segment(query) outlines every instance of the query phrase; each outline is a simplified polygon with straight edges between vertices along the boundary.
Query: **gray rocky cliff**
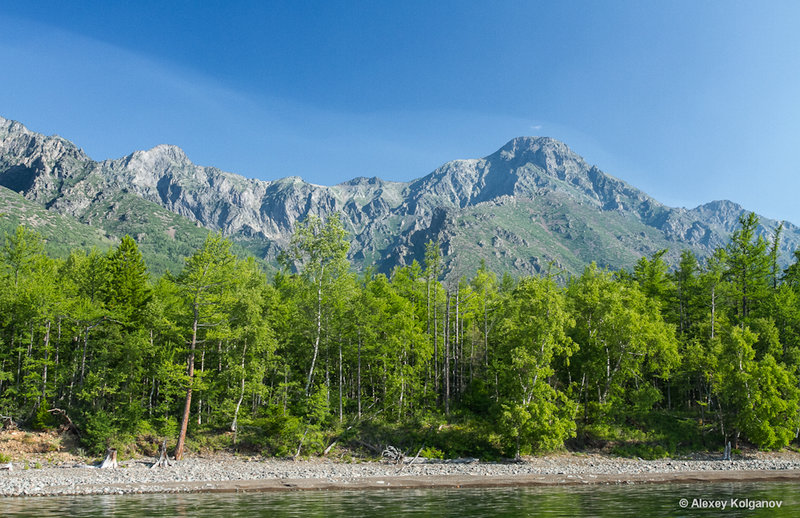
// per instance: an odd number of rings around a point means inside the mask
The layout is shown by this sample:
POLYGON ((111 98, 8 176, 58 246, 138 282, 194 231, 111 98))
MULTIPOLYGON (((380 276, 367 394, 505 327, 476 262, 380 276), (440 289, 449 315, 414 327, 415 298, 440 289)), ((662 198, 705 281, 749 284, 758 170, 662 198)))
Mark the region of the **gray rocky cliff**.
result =
MULTIPOLYGON (((673 261, 684 247, 702 256, 726 242, 744 209, 731 202, 713 202, 690 210, 667 207, 643 192, 585 162, 564 143, 545 137, 517 137, 486 158, 450 161, 422 178, 408 183, 361 177, 333 186, 313 185, 295 176, 264 182, 193 163, 177 146, 161 145, 114 160, 93 161, 71 142, 56 136, 47 137, 27 130, 22 124, 0 118, 0 184, 51 210, 94 224, 100 219, 114 220, 123 230, 125 220, 119 210, 132 196, 208 229, 248 242, 269 260, 289 240, 297 222, 311 214, 323 217, 338 211, 352 239, 350 256, 358 266, 374 264, 387 273, 395 266, 423 259, 425 241, 438 239, 449 256, 449 264, 467 268, 481 258, 489 258, 497 268, 532 274, 548 261, 575 270, 590 260, 613 267, 629 267, 639 257, 667 247, 672 250, 673 261)), ((793 225, 787 224, 782 249, 785 258, 800 245, 800 231, 793 225)), ((768 236, 778 222, 762 219, 762 232, 768 236)), ((151 220, 167 219, 161 212, 151 220)))

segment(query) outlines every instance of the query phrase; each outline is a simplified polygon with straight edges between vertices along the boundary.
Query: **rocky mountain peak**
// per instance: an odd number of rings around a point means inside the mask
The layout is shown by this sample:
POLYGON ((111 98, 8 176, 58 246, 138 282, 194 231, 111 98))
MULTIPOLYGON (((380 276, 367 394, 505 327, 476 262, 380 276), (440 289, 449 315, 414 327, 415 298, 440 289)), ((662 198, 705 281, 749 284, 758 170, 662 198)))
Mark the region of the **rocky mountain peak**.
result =
POLYGON ((180 147, 174 145, 160 144, 148 150, 140 151, 136 151, 124 159, 129 167, 140 167, 152 170, 166 169, 170 166, 188 166, 193 164, 185 153, 180 147))
POLYGON ((574 161, 588 167, 582 158, 571 150, 565 143, 550 137, 537 137, 523 136, 512 139, 488 158, 496 157, 509 162, 531 162, 544 168, 549 168, 565 161, 574 161))
POLYGON ((694 210, 704 210, 725 212, 732 213, 739 213, 745 210, 741 205, 736 203, 729 200, 716 200, 699 206, 694 210))
POLYGON ((4 138, 12 134, 31 134, 30 130, 29 130, 22 124, 14 120, 6 119, 0 116, 0 138, 4 138))

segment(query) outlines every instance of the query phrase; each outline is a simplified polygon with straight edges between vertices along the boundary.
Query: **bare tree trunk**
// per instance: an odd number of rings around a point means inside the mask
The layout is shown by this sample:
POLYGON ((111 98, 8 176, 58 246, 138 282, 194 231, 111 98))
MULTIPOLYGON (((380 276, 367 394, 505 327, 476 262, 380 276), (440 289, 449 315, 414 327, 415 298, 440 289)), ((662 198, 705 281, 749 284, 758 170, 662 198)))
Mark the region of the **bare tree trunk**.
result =
POLYGON ((82 354, 80 376, 80 384, 82 384, 84 380, 86 359, 87 353, 88 343, 89 329, 88 325, 85 330, 84 337, 84 341, 82 354))
POLYGON ((304 441, 308 431, 307 427, 304 432, 303 436, 302 436, 295 454, 292 458, 292 460, 295 460, 299 457, 302 447, 304 441))
POLYGON ((61 339, 61 323, 62 317, 59 317, 58 321, 57 332, 57 337, 55 353, 54 364, 56 366, 60 365, 59 364, 59 347, 61 339))
POLYGON ((488 306, 487 308, 485 293, 484 296, 483 304, 484 330, 484 366, 488 369, 489 363, 489 359, 488 336, 489 332, 488 327, 488 306))
POLYGON ((456 394, 460 391, 460 332, 459 323, 460 287, 458 284, 456 290, 455 309, 454 314, 455 318, 454 329, 453 354, 453 359, 454 363, 453 368, 453 375, 456 394))
POLYGON ((149 393, 148 404, 148 416, 152 416, 153 404, 153 397, 155 392, 156 382, 155 376, 154 375, 151 379, 151 389, 149 393))
POLYGON ((47 383, 48 367, 49 353, 50 335, 51 323, 48 319, 46 326, 46 329, 44 341, 44 357, 43 374, 42 389, 41 400, 46 400, 46 391, 47 383))
MULTIPOLYGON (((197 424, 200 425, 202 424, 202 412, 203 404, 202 393, 201 391, 198 403, 198 407, 197 414, 198 412, 197 424)), ((201 379, 204 372, 204 363, 206 347, 205 348, 205 341, 201 350, 201 366, 200 370, 201 374, 201 379)))
POLYGON ((30 339, 27 351, 27 357, 30 358, 32 354, 34 339, 34 326, 33 322, 31 322, 30 327, 30 334, 29 332, 30 339))
POLYGON ((308 375, 307 382, 305 389, 305 395, 309 397, 316 360, 318 355, 321 332, 321 326, 322 318, 321 314, 322 302, 322 274, 320 274, 320 279, 317 288, 317 311, 316 334, 313 353, 312 360, 308 375))
POLYGON ((360 329, 358 335, 358 350, 357 381, 357 390, 358 412, 358 416, 360 419, 362 411, 362 400, 361 373, 361 355, 362 343, 360 329))
POLYGON ((241 364, 242 372, 242 376, 240 386, 240 394, 235 410, 234 417, 233 421, 231 425, 231 431, 234 432, 234 445, 236 442, 236 435, 237 431, 238 415, 244 395, 245 389, 245 364, 247 344, 246 339, 243 346, 242 360, 241 364))
POLYGON ((81 369, 80 384, 82 385, 84 380, 85 368, 86 361, 87 355, 88 343, 89 331, 95 328, 101 324, 105 320, 104 316, 92 325, 86 325, 84 332, 84 342, 81 363, 81 369))
POLYGON ((715 335, 715 296, 716 286, 713 285, 711 295, 711 339, 714 339, 715 335))
POLYGON ((405 391, 405 370, 406 364, 407 352, 408 351, 404 350, 401 359, 400 363, 401 373, 401 389, 399 397, 398 408, 398 422, 402 415, 403 406, 405 391))
POLYGON ((288 392, 288 380, 289 366, 285 364, 284 367, 284 382, 283 405, 283 415, 286 415, 287 408, 288 392))
POLYGON ((438 328, 436 294, 437 296, 437 284, 434 284, 433 314, 434 330, 433 338, 434 340, 434 387, 438 400, 439 394, 439 375, 438 352, 438 328))
POLYGON ((445 414, 449 416, 450 388, 450 374, 449 370, 450 348, 450 340, 451 336, 449 325, 450 327, 450 304, 451 300, 449 290, 446 293, 446 311, 444 316, 445 320, 444 325, 444 369, 443 373, 445 386, 444 405, 445 403, 445 414))

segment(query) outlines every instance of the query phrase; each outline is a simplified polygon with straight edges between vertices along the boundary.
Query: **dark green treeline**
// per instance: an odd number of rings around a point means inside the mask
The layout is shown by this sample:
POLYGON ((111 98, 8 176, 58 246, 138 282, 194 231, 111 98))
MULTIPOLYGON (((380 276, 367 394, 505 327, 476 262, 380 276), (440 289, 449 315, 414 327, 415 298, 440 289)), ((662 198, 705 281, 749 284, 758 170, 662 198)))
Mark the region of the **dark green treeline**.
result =
POLYGON ((757 217, 743 216, 729 244, 701 263, 688 251, 673 271, 662 260, 663 252, 640 260, 633 271, 608 272, 590 264, 580 276, 560 281, 550 276, 513 279, 481 268, 470 278, 443 281, 443 258, 436 243, 428 243, 424 263, 399 268, 390 276, 353 273, 346 258, 349 243, 338 218, 305 220, 280 258, 283 270, 269 279, 253 260, 234 257, 227 240, 213 235, 186 261, 182 272, 151 279, 135 242, 128 237, 108 253, 75 251, 66 260, 47 257, 41 237, 23 226, 5 238, 0 265, 0 414, 32 428, 45 429, 72 420, 86 448, 97 452, 108 446, 146 450, 165 437, 180 457, 184 448, 231 447, 255 449, 271 455, 322 454, 334 443, 376 450, 391 443, 413 453, 424 445, 427 455, 499 457, 570 447, 610 446, 620 453, 653 457, 688 449, 719 448, 727 441, 775 450, 795 441, 800 423, 798 373, 800 365, 800 252, 785 271, 777 265, 778 232, 770 242, 756 236, 757 217))

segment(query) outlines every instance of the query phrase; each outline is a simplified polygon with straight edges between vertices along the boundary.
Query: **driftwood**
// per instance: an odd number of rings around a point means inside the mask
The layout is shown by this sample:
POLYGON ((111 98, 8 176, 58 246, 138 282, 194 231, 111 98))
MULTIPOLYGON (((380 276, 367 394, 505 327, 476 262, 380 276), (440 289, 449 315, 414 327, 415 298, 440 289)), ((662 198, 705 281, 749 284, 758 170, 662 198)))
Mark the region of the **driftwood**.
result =
POLYGON ((0 470, 6 470, 11 471, 13 470, 13 466, 12 462, 8 462, 7 464, 1 464, 0 466, 0 470))
POLYGON ((416 455, 411 461, 406 464, 405 464, 395 473, 398 474, 401 472, 405 469, 405 467, 409 466, 415 462, 419 457, 425 446, 423 445, 418 451, 416 455))
POLYGON ((388 446, 382 451, 382 457, 397 464, 403 463, 405 456, 402 451, 390 445, 386 445, 388 446))
POLYGON ((2 428, 6 430, 10 430, 18 428, 17 424, 11 416, 6 416, 2 415, 4 416, 0 416, 0 420, 2 420, 2 428))
POLYGON ((106 453, 106 456, 99 467, 101 469, 114 469, 118 467, 117 458, 117 449, 109 448, 106 453))
POLYGON ((149 468, 152 469, 159 467, 162 468, 170 467, 174 461, 171 461, 167 452, 166 443, 166 439, 159 445, 159 459, 149 468))
POLYGON ((323 456, 327 455, 331 450, 337 443, 337 440, 334 440, 323 452, 323 456))

